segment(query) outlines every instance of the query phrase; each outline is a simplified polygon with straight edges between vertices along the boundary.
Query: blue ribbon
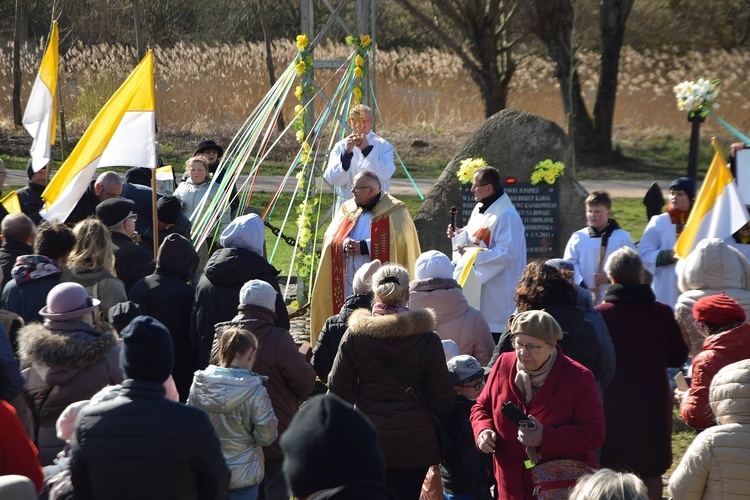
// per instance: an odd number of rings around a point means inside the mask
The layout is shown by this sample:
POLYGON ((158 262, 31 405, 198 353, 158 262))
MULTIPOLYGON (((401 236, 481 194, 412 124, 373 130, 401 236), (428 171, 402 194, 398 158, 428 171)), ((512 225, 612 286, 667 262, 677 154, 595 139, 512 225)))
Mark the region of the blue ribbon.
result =
POLYGON ((716 120, 738 139, 746 144, 750 144, 750 137, 743 134, 727 122, 720 117, 713 111, 709 116, 713 116, 716 120))

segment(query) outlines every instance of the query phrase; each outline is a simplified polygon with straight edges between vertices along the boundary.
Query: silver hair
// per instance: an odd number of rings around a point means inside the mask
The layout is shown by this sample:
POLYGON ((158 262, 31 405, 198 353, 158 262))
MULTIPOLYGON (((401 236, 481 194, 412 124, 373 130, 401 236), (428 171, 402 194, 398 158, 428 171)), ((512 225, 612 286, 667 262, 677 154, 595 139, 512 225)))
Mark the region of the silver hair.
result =
POLYGON ((643 277, 643 263, 637 251, 628 247, 624 247, 613 252, 607 260, 605 268, 607 276, 614 282, 622 284, 640 284, 643 277))
POLYGON ((568 498, 572 500, 649 500, 648 491, 644 482, 633 473, 621 473, 605 468, 591 474, 586 475, 580 478, 568 498))

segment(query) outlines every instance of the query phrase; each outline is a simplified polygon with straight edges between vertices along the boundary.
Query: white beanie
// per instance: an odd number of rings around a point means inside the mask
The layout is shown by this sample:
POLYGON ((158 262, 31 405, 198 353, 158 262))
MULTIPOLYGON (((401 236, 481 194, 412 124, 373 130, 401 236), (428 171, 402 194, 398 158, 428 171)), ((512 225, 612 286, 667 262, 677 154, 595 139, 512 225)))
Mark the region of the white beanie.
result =
POLYGON ((453 279, 453 266, 449 258, 444 254, 436 250, 431 250, 421 254, 417 259, 415 263, 415 280, 425 280, 435 278, 453 279))
POLYGON ((252 251, 262 256, 265 239, 265 228, 262 220, 257 214, 251 213, 234 219, 221 234, 220 239, 221 246, 225 248, 239 248, 252 251))
POLYGON ((382 263, 378 258, 368 263, 363 264, 356 272, 353 278, 353 292, 356 294, 372 293, 372 277, 375 272, 382 267, 382 263))
POLYGON ((255 279, 247 282, 241 288, 239 295, 240 304, 260 306, 275 312, 276 294, 275 289, 269 284, 264 281, 255 279))
POLYGON ((446 362, 459 355, 459 350, 458 346, 455 341, 449 339, 447 340, 442 340, 442 345, 446 358, 446 362))

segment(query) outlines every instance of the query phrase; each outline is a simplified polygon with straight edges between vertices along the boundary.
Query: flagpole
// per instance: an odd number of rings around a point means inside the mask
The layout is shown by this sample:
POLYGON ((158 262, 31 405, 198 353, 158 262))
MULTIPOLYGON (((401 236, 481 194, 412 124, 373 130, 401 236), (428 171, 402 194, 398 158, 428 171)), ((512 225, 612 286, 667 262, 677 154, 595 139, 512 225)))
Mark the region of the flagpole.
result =
POLYGON ((156 169, 151 169, 152 211, 152 228, 153 250, 154 260, 156 260, 159 243, 158 240, 159 235, 157 203, 156 188, 156 169))

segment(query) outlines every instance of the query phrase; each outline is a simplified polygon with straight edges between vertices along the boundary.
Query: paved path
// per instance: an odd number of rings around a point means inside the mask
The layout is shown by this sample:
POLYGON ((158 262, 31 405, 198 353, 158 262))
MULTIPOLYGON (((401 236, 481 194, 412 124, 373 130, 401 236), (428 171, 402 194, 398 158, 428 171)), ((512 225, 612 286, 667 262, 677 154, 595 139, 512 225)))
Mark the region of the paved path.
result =
MULTIPOLYGON (((614 197, 642 198, 653 181, 609 181, 587 180, 580 182, 587 191, 606 190, 614 197)), ((415 190, 408 179, 392 179, 390 192, 396 196, 410 195, 415 194, 415 190)), ((259 192, 275 192, 282 178, 269 176, 262 176, 257 179, 255 189, 259 192)), ((25 186, 28 181, 25 171, 9 169, 5 185, 25 186)), ((432 179, 415 179, 417 185, 423 194, 426 195, 436 180, 432 179)), ((668 195, 668 187, 672 180, 657 180, 658 184, 662 189, 666 199, 668 195)), ((285 192, 292 192, 294 188, 294 182, 288 182, 284 189, 285 192)))

